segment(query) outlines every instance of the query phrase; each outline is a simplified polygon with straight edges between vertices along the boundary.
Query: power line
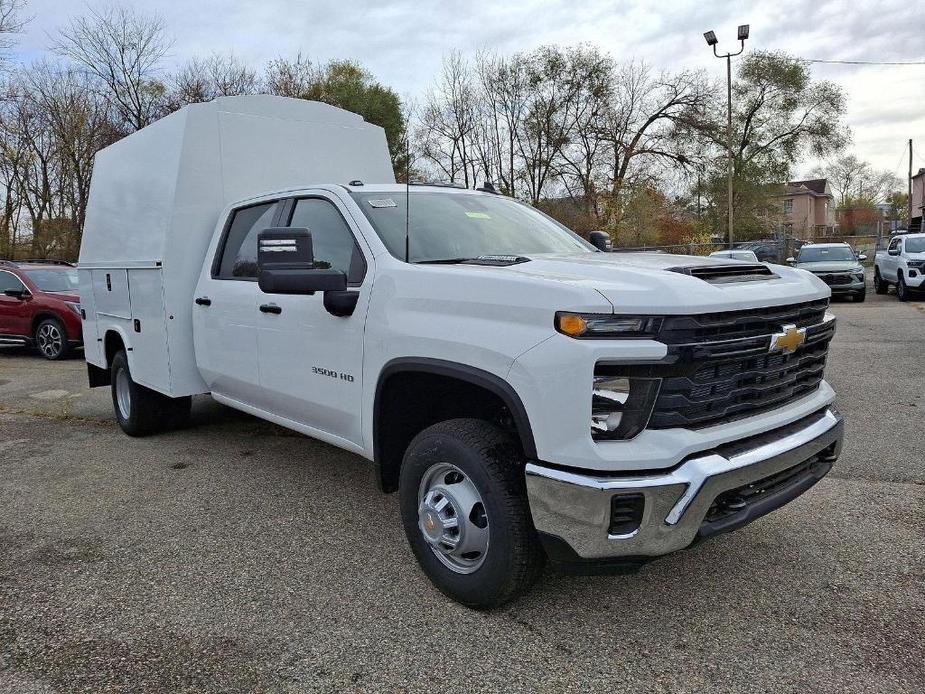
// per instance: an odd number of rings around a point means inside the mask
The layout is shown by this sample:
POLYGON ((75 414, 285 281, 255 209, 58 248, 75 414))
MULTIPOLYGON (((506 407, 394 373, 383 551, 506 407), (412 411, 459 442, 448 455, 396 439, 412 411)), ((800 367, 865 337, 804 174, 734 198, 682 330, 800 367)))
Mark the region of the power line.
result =
POLYGON ((920 66, 925 65, 925 61, 873 61, 851 60, 836 60, 814 59, 809 59, 801 58, 802 62, 828 64, 866 65, 901 66, 920 66))

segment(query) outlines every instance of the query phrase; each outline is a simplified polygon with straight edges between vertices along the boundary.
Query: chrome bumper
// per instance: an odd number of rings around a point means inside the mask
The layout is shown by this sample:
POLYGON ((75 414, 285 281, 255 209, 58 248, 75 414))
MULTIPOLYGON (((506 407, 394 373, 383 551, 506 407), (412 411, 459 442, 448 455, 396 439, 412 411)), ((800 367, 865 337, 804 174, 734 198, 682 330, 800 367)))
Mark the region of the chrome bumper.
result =
POLYGON ((828 471, 840 452, 844 428, 843 418, 831 408, 820 413, 765 434, 724 445, 714 451, 687 459, 671 471, 659 474, 610 477, 577 473, 529 462, 526 468, 526 484, 534 524, 548 546, 562 547, 563 541, 579 561, 654 557, 685 548, 701 537, 736 528, 784 504, 810 487, 828 471), (710 507, 720 494, 775 475, 815 458, 819 460, 812 473, 801 476, 788 486, 719 524, 704 522, 710 507), (629 493, 643 494, 644 502, 641 524, 632 533, 610 535, 612 497, 629 493))

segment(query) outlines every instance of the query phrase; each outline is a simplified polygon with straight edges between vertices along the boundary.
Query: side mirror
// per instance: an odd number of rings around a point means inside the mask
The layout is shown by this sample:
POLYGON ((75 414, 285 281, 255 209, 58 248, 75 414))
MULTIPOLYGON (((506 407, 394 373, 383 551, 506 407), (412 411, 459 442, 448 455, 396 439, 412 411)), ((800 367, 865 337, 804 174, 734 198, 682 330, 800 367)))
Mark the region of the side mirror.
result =
POLYGON ((898 248, 888 249, 888 255, 892 256, 896 256, 900 255, 900 251, 898 248))
POLYGON ((861 254, 857 256, 858 261, 863 261, 867 260, 867 255, 865 254, 861 254))
POLYGON ((263 292, 270 294, 311 295, 319 291, 324 293, 324 307, 330 314, 341 317, 352 315, 358 300, 359 292, 347 292, 348 283, 346 273, 340 270, 315 267, 311 234, 307 228, 268 228, 258 234, 258 285, 263 292))
POLYGON ((346 274, 341 271, 326 268, 316 269, 314 264, 311 234, 307 228, 267 228, 258 234, 258 285, 263 292, 273 294, 313 294, 318 291, 345 291, 347 286, 346 274))
POLYGON ((30 296, 30 292, 26 289, 7 289, 3 291, 4 295, 9 297, 18 299, 23 300, 30 296))
POLYGON ((796 262, 796 260, 795 258, 791 256, 786 259, 786 262, 791 264, 796 262))
POLYGON ((589 232, 589 239, 590 243, 600 250, 606 252, 612 251, 612 241, 609 234, 603 231, 598 230, 589 232))

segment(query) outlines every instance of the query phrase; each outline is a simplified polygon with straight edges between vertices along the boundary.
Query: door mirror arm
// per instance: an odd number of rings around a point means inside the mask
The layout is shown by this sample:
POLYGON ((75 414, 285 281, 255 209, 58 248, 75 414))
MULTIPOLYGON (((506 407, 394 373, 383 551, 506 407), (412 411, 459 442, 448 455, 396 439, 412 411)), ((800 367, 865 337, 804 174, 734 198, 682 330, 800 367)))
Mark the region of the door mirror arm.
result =
POLYGON ((331 315, 339 317, 347 317, 354 313, 359 297, 359 291, 348 291, 328 291, 324 292, 323 303, 325 308, 331 315))

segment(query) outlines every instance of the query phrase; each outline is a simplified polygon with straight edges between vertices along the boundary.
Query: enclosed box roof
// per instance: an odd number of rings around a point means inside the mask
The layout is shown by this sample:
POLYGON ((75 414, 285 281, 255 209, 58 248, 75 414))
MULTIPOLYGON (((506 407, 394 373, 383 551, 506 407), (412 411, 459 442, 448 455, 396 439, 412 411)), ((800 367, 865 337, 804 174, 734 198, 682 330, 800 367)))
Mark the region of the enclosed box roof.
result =
POLYGON ((97 153, 80 256, 81 265, 133 265, 159 263, 166 267, 177 261, 201 263, 219 215, 229 203, 266 193, 326 183, 346 183, 354 179, 383 183, 395 182, 383 128, 365 122, 360 115, 317 102, 264 95, 220 98, 208 103, 189 105, 97 153))

